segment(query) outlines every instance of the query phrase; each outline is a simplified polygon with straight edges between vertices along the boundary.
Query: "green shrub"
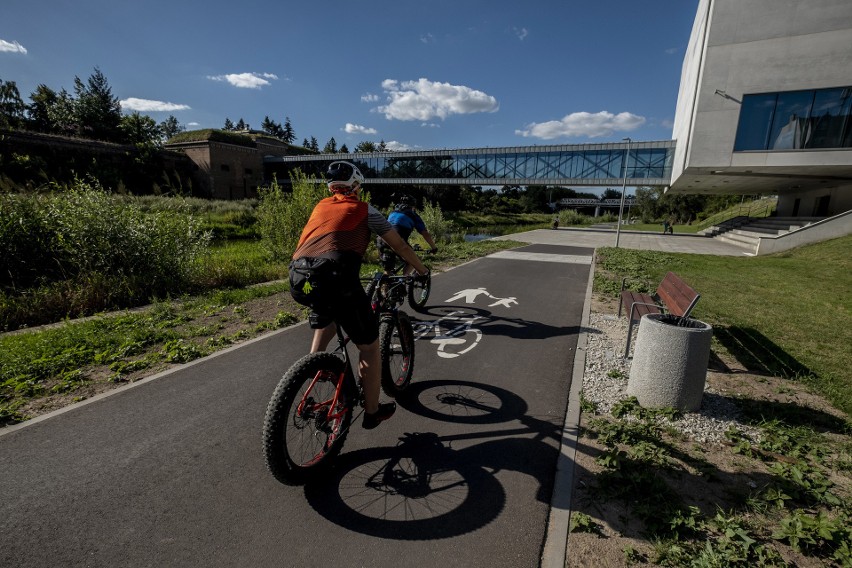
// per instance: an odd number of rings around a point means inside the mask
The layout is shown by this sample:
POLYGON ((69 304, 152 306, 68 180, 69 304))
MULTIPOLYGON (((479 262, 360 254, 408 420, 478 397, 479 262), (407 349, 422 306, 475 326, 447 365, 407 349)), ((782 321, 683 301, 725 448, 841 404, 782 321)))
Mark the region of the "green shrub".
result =
POLYGON ((5 269, 0 274, 0 328, 6 329, 50 321, 70 315, 86 314, 112 307, 120 307, 153 297, 181 291, 191 283, 199 267, 199 260, 207 250, 210 235, 200 230, 200 221, 182 210, 180 198, 172 198, 171 209, 146 214, 132 203, 105 192, 96 185, 77 180, 74 186, 66 190, 38 195, 3 195, 0 201, 0 260, 5 269))
POLYGON ((259 230, 264 247, 275 261, 284 261, 292 257, 303 228, 307 222, 315 205, 328 194, 324 185, 311 182, 299 169, 291 176, 292 192, 287 194, 275 179, 270 187, 260 189, 260 203, 257 209, 257 217, 259 230))
POLYGON ((433 205, 427 202, 419 212, 426 225, 426 226, 436 243, 447 243, 451 241, 453 234, 456 230, 453 223, 444 217, 443 213, 439 205, 433 205))

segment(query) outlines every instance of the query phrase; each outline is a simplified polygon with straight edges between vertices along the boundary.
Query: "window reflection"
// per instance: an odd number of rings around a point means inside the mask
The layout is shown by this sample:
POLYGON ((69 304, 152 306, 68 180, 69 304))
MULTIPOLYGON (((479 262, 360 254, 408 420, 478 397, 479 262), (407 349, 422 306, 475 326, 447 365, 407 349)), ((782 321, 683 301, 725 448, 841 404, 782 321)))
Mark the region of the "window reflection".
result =
POLYGON ((786 150, 852 147, 852 87, 750 95, 744 95, 735 142, 734 151, 761 150, 786 150))

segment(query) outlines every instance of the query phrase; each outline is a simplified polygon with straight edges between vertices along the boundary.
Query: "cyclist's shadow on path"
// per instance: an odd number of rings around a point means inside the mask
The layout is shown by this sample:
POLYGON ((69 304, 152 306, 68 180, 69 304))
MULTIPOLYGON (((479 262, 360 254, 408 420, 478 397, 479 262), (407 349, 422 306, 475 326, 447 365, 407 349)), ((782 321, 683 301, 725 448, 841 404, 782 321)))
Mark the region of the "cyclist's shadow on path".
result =
POLYGON ((464 534, 486 526, 500 515, 506 503, 505 489, 494 474, 506 470, 522 472, 538 480, 537 500, 549 504, 552 482, 562 434, 561 419, 542 420, 525 415, 528 406, 521 398, 499 387, 474 382, 445 380, 414 383, 398 402, 409 411, 431 419, 460 424, 496 426, 491 430, 441 436, 432 432, 406 433, 394 447, 364 449, 342 454, 329 474, 305 485, 307 502, 323 517, 352 531, 369 535, 402 540, 417 540, 446 538, 464 534), (471 446, 464 443, 491 438, 471 446), (454 441, 465 447, 453 449, 454 441))

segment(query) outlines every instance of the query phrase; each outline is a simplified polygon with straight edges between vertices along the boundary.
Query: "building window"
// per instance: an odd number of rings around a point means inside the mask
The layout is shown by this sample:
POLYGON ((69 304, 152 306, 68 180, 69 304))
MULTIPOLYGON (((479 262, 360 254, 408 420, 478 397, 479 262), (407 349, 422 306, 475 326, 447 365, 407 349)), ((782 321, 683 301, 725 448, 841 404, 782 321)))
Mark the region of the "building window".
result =
POLYGON ((852 148, 852 86, 839 88, 744 95, 742 104, 734 147, 734 151, 751 151, 839 148, 852 148))

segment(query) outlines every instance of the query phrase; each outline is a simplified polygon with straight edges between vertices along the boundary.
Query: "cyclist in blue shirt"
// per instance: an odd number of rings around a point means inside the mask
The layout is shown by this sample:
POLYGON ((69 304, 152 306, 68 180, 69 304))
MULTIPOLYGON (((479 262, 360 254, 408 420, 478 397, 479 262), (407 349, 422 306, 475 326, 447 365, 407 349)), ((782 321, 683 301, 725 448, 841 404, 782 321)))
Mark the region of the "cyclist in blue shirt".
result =
MULTIPOLYGON (((399 200, 394 209, 388 217, 388 221, 407 244, 411 235, 414 230, 420 233, 430 247, 433 254, 438 251, 437 247, 423 220, 417 212, 412 198, 404 194, 399 200)), ((381 237, 377 237, 377 245, 380 255, 380 261, 385 271, 389 273, 393 270, 397 257, 393 250, 381 237)), ((413 269, 410 265, 406 267, 405 273, 410 274, 413 269)))

